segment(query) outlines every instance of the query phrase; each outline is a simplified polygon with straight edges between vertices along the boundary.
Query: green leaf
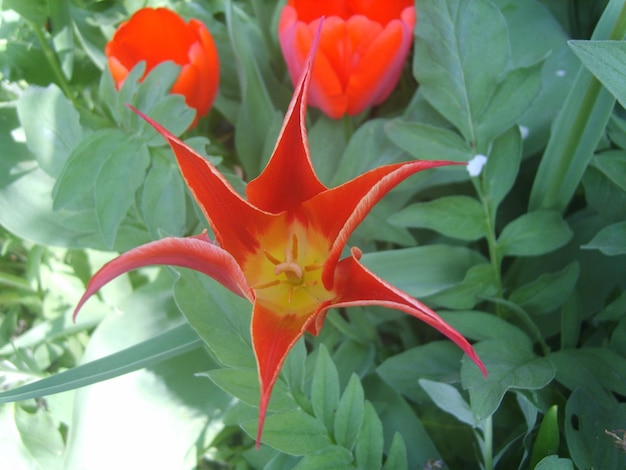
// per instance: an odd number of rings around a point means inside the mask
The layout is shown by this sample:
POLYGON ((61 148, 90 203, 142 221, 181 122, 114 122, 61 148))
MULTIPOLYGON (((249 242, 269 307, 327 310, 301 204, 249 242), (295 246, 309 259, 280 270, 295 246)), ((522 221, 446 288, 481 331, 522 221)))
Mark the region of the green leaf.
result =
MULTIPOLYGON (((228 368, 230 369, 218 369, 199 374, 207 377, 223 390, 227 393, 239 399, 243 402, 253 407, 258 407, 260 392, 258 373, 256 369, 228 368)), ((281 412, 291 410, 297 406, 283 381, 278 380, 274 387, 269 405, 268 410, 274 412, 281 412)))
POLYGON ((583 389, 577 389, 570 395, 565 408, 565 418, 564 423, 566 440, 571 457, 577 468, 595 468, 605 470, 620 470, 626 467, 626 454, 615 447, 617 439, 607 433, 607 431, 615 434, 623 441, 623 424, 626 420, 626 404, 617 404, 615 400, 605 406, 597 401, 583 389))
POLYGON ((468 145, 456 132, 443 128, 424 123, 402 121, 397 119, 388 122, 383 128, 390 140, 414 158, 420 160, 445 160, 463 162, 469 161, 473 155, 472 149, 468 145))
POLYGON ((326 348, 322 345, 318 351, 317 360, 313 376, 311 391, 311 400, 315 416, 326 425, 329 430, 333 429, 334 425, 334 420, 339 401, 339 380, 337 370, 326 348))
POLYGON ((432 381, 425 379, 420 379, 419 383, 435 404, 442 410, 458 419, 460 421, 473 427, 477 426, 476 422, 469 405, 462 396, 460 392, 453 386, 449 384, 440 382, 432 381))
POLYGON ((524 308, 532 313, 544 314, 548 313, 561 306, 572 294, 579 276, 580 268, 578 262, 574 261, 560 271, 553 273, 543 274, 533 281, 516 289, 510 296, 509 300, 524 308))
POLYGON ((519 67, 509 72, 494 90, 493 95, 477 120, 476 133, 479 137, 481 142, 489 142, 502 134, 516 124, 538 95, 541 88, 541 74, 543 61, 527 67, 519 67))
POLYGON ((622 106, 626 106, 626 87, 624 84, 623 78, 626 73, 626 44, 621 41, 594 40, 584 41, 580 40, 576 41, 568 41, 569 46, 579 58, 583 64, 611 93, 619 102, 622 106))
POLYGON ((624 191, 626 191, 626 153, 622 151, 613 151, 609 150, 596 155, 593 160, 594 165, 615 184, 624 191))
POLYGON ((409 349, 385 360, 377 369, 378 375, 396 391, 417 402, 423 401, 428 397, 420 390, 418 381, 423 378, 434 381, 447 382, 452 382, 459 379, 459 367, 463 353, 452 343, 448 341, 435 341, 409 349))
POLYGON ((558 405, 554 405, 549 408, 544 417, 538 431, 534 444, 530 460, 530 464, 529 468, 536 468, 536 465, 545 457, 558 453, 560 440, 560 435, 558 417, 558 405))
MULTIPOLYGON (((280 451, 292 455, 306 455, 325 448, 331 444, 326 428, 323 423, 300 409, 296 409, 285 413, 269 415, 266 419, 262 437, 262 443, 280 451)), ((243 425, 243 430, 251 436, 256 436, 258 420, 254 420, 243 425)))
POLYGON ((327 184, 332 184, 333 178, 335 174, 343 153, 347 145, 346 138, 346 134, 342 126, 338 125, 337 121, 328 117, 322 113, 315 123, 309 130, 308 135, 311 159, 317 175, 321 181, 327 184))
POLYGON ((17 110, 26 138, 27 145, 30 151, 36 156, 41 168, 52 177, 57 177, 60 173, 73 148, 81 141, 83 132, 79 120, 79 115, 70 102, 56 85, 52 84, 45 88, 29 87, 23 92, 17 104, 17 110))
POLYGON ((557 211, 536 211, 524 214, 511 222, 503 229, 498 239, 498 248, 502 256, 537 256, 551 252, 559 248, 569 241, 572 236, 572 231, 557 211))
POLYGON ((251 344, 250 335, 251 307, 248 301, 232 293, 213 280, 201 274, 183 269, 174 287, 174 295, 177 305, 217 359, 222 363, 231 367, 250 368, 255 368, 256 364, 251 344))
POLYGON ((104 156, 103 163, 97 175, 92 175, 95 179, 94 193, 96 214, 99 230, 104 242, 108 247, 112 248, 120 225, 134 201, 136 191, 144 181, 145 173, 150 161, 148 150, 145 145, 133 139, 129 139, 119 152, 104 156))
POLYGON ((556 455, 551 455, 542 459, 534 468, 534 470, 574 470, 573 464, 571 460, 566 458, 560 458, 556 455))
POLYGON ((58 423, 55 423, 48 411, 44 409, 36 409, 32 412, 26 411, 23 406, 16 405, 14 409, 15 424, 20 436, 22 445, 37 463, 37 468, 56 469, 61 469, 63 465, 63 453, 65 450, 65 445, 58 427, 58 423))
POLYGON ((480 203, 474 198, 467 196, 447 196, 427 202, 412 204, 389 218, 389 223, 407 227, 414 227, 431 229, 449 237, 469 241, 477 240, 486 236, 488 228, 485 213, 480 203))
POLYGON ((396 432, 394 435, 391 446, 389 450, 387 458, 383 466, 383 470, 407 470, 408 466, 406 450, 406 446, 401 434, 396 432))
POLYGON ((492 212, 490 218, 494 221, 497 208, 513 186, 518 174, 522 153, 522 141, 520 132, 518 127, 513 127, 494 141, 485 166, 482 173, 482 183, 484 195, 489 200, 489 208, 492 212))
MULTIPOLYGON (((146 177, 143 188, 141 206, 144 219, 153 239, 158 239, 164 234, 182 236, 184 231, 186 204, 184 184, 178 168, 159 155, 152 158, 152 163, 146 177)), ((159 151, 155 149, 153 153, 159 151)))
POLYGON ((160 362, 179 355, 199 347, 201 342, 197 335, 188 324, 183 324, 168 331, 136 345, 110 355, 26 385, 0 393, 0 403, 5 403, 36 398, 82 387, 128 373, 160 362))
POLYGON ((382 462, 383 452, 383 426, 373 406, 367 400, 365 403, 364 418, 361 430, 357 438, 355 453, 357 463, 360 469, 365 469, 380 468, 382 462))
POLYGON ((483 377, 479 369, 468 359, 464 357, 461 372, 463 387, 469 391, 471 408, 477 421, 481 421, 493 415, 507 391, 512 389, 535 390, 545 387, 553 378, 556 373, 553 366, 547 358, 539 358, 532 352, 532 343, 528 340, 515 343, 511 343, 505 340, 498 339, 484 341, 475 345, 475 351, 484 363, 488 373, 487 378, 483 377))
POLYGON ((485 258, 476 252, 467 248, 444 245, 429 245, 425 246, 364 254, 362 261, 366 266, 388 282, 400 289, 417 298, 435 294, 458 284, 464 279, 468 269, 474 265, 486 262, 485 258))
POLYGON ((476 135, 474 127, 476 116, 480 115, 497 87, 499 78, 509 65, 510 56, 506 22, 500 12, 491 2, 484 0, 471 1, 451 0, 445 2, 438 0, 424 0, 419 3, 419 27, 415 30, 416 36, 413 72, 426 98, 438 111, 458 128, 466 141, 475 144, 476 135), (489 60, 485 60, 485 44, 489 44, 489 60))
MULTIPOLYGON (((606 124, 614 108, 615 99, 590 73, 581 67, 575 81, 552 126, 548 144, 544 152, 531 190, 529 206, 531 211, 541 210, 554 210, 561 212, 565 209, 578 186, 596 147, 605 130, 606 124)), ((610 0, 594 31, 592 39, 597 40, 612 39, 621 40, 623 36, 622 28, 615 28, 616 19, 620 17, 620 11, 623 5, 620 0, 610 0)))
POLYGON ((527 340, 527 335, 518 327, 495 315, 479 311, 456 311, 452 312, 439 312, 440 316, 454 328, 467 338, 472 340, 479 341, 490 339, 500 339, 512 342, 523 342, 527 340))
POLYGON ((620 222, 608 226, 604 228, 597 233, 590 242, 580 247, 583 249, 597 249, 607 256, 614 256, 626 254, 626 222, 620 222))
POLYGON ((48 4, 50 15, 50 21, 53 26, 52 35, 52 43, 59 60, 63 74, 70 80, 73 74, 75 49, 72 27, 72 20, 69 0, 59 0, 48 4))
POLYGON ((334 424, 334 437, 337 444, 349 450, 353 448, 360 431, 364 417, 364 392, 357 374, 352 374, 348 383, 339 401, 336 412, 334 424))
POLYGON ((295 470, 333 470, 341 468, 349 468, 353 460, 352 454, 344 448, 337 446, 330 446, 306 455, 294 469, 295 470))
POLYGON ((469 268, 464 279, 458 284, 434 295, 428 297, 428 301, 432 303, 446 308, 457 309, 470 309, 487 297, 494 296, 497 292, 497 283, 494 271, 493 266, 488 263, 481 263, 473 266, 469 268))

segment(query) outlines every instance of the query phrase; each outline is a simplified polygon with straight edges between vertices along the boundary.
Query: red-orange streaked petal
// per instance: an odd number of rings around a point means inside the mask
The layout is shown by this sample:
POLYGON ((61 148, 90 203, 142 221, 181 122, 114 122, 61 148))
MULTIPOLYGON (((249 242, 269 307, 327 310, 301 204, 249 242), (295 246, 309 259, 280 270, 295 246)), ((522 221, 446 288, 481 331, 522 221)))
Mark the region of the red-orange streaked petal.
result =
POLYGON ((304 71, 296 87, 290 104, 276 145, 272 155, 264 171, 256 178, 248 183, 246 191, 249 202, 260 209, 271 213, 288 212, 298 212, 302 202, 327 189, 317 178, 310 159, 307 134, 305 126, 306 116, 306 100, 310 81, 311 69, 317 50, 318 41, 315 40, 308 55, 304 71))
POLYGON ((364 267, 356 258, 352 256, 341 260, 337 266, 335 282, 338 297, 331 307, 345 307, 375 305, 400 310, 432 326, 456 344, 472 359, 486 377, 487 373, 485 366, 476 354, 471 344, 458 332, 449 325, 428 307, 410 296, 389 284, 364 267))
POLYGON ((447 165, 456 165, 461 163, 444 161, 415 161, 389 165, 371 170, 335 188, 330 189, 318 195, 304 204, 303 209, 310 223, 323 233, 326 238, 333 241, 328 258, 324 263, 322 279, 327 289, 333 288, 333 278, 336 264, 349 237, 371 210, 374 205, 392 189, 408 177, 422 170, 447 165))
POLYGON ((157 265, 170 265, 193 269, 203 273, 212 278, 236 294, 253 301, 254 295, 250 289, 239 266, 230 254, 209 240, 207 236, 203 234, 198 236, 184 238, 170 237, 155 241, 135 248, 121 255, 103 266, 91 279, 74 312, 74 318, 88 298, 113 279, 126 272, 142 267, 157 265))
POLYGON ((131 108, 155 128, 167 141, 173 150, 186 183, 210 224, 221 247, 228 251, 242 266, 249 253, 255 251, 258 247, 259 236, 264 233, 274 216, 256 208, 240 196, 232 187, 217 168, 155 121, 139 111, 131 108))
POLYGON ((256 441, 257 448, 259 447, 264 423, 272 389, 279 375, 282 366, 290 350, 307 329, 308 325, 315 318, 315 313, 308 314, 304 313, 277 314, 261 305, 257 301, 254 305, 252 317, 251 334, 259 374, 260 388, 259 422, 256 441))

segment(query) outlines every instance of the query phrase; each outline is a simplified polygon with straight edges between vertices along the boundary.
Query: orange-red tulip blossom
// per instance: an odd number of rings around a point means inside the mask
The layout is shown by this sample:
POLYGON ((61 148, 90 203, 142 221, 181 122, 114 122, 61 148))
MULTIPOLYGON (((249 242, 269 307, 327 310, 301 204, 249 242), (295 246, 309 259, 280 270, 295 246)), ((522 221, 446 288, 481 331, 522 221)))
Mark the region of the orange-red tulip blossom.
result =
POLYGON ((172 61, 181 66, 180 74, 171 89, 171 93, 183 95, 188 106, 196 110, 196 115, 191 127, 195 126, 198 119, 207 114, 217 94, 219 81, 219 63, 217 49, 210 33, 203 23, 192 18, 187 24, 177 13, 165 8, 145 8, 138 11, 126 22, 120 25, 110 42, 106 46, 105 52, 108 60, 108 65, 114 80, 119 88, 132 68, 141 61, 146 61, 146 69, 143 78, 157 65, 166 61, 172 61))
POLYGON ((289 0, 282 11, 278 28, 280 45, 294 85, 304 70, 307 53, 310 48, 321 17, 325 17, 322 29, 318 56, 314 68, 310 94, 310 104, 320 109, 331 118, 339 118, 346 114, 354 116, 371 106, 379 104, 387 98, 397 83, 412 43, 416 16, 413 0, 393 0, 376 2, 369 0, 289 0))
POLYGON ((402 181, 419 171, 453 163, 442 161, 414 161, 378 167, 336 188, 327 188, 318 179, 311 164, 305 126, 306 98, 310 83, 313 48, 288 109, 273 155, 261 175, 247 185, 245 198, 241 197, 212 164, 157 123, 143 115, 165 138, 172 147, 184 179, 212 228, 217 240, 212 242, 205 234, 185 238, 169 237, 132 249, 107 264, 94 275, 77 307, 76 313, 88 298, 113 278, 132 269, 150 265, 165 264, 190 268, 206 274, 253 304, 251 335, 258 368, 261 392, 257 441, 259 445, 270 394, 289 351, 305 331, 317 335, 330 308, 377 305, 400 310, 434 327, 457 344, 485 372, 484 366, 464 337, 446 323, 428 307, 379 278, 360 263, 361 250, 352 247, 350 256, 339 259, 352 232, 381 198, 402 181))

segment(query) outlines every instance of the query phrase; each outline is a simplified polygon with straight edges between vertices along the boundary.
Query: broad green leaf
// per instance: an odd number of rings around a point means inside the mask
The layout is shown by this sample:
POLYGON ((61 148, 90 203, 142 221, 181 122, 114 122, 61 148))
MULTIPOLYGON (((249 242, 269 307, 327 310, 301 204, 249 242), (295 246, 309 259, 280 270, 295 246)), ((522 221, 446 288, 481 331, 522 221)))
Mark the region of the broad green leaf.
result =
POLYGON ((448 341, 436 341, 409 349, 385 360, 377 369, 378 375, 396 391, 417 402, 421 402, 427 398, 421 390, 418 381, 424 378, 429 380, 443 382, 453 382, 459 380, 459 370, 462 353, 454 344, 448 341))
POLYGON ((445 245, 431 245, 411 248, 364 254, 362 261, 367 267, 391 284, 415 297, 419 298, 434 294, 456 285, 463 280, 469 268, 486 261, 483 256, 472 250, 462 247, 456 247, 445 245))
POLYGON ((27 452, 30 454, 37 464, 37 468, 56 469, 61 470, 63 467, 63 453, 65 449, 63 438, 59 430, 59 423, 55 423, 48 411, 44 409, 36 409, 32 411, 28 411, 22 406, 17 405, 14 407, 15 413, 14 417, 16 427, 20 435, 21 441, 27 452))
POLYGON ((333 470, 341 468, 350 468, 353 458, 351 452, 341 447, 333 445, 306 455, 304 457, 298 465, 294 467, 294 470, 333 470))
POLYGON ((476 422, 469 405, 462 396, 460 392, 453 386, 449 384, 420 378, 419 383, 429 396, 432 401, 442 410, 452 415, 460 421, 473 427, 477 426, 476 422))
POLYGON ((626 44, 621 41, 615 40, 592 40, 584 41, 580 40, 576 41, 568 41, 569 45, 585 67, 590 71, 619 102, 622 106, 626 106, 626 87, 624 84, 623 78, 626 73, 626 44))
MULTIPOLYGON (((260 392, 258 373, 256 369, 229 368, 225 369, 217 369, 199 374, 207 377, 223 390, 227 393, 236 397, 245 403, 254 407, 258 407, 260 392)), ((268 409, 273 412, 280 412, 294 409, 297 405, 294 401, 283 381, 278 380, 274 387, 268 409)))
POLYGON ((224 364, 233 367, 248 368, 255 369, 256 365, 250 339, 250 330, 251 306, 248 301, 232 293, 213 280, 203 275, 187 270, 183 270, 174 287, 174 295, 177 305, 217 359, 224 364))
POLYGON ((594 316, 594 320, 601 321, 599 322, 608 321, 616 321, 622 319, 626 310, 626 291, 622 291, 622 292, 616 299, 612 301, 604 308, 594 316))
POLYGON ((541 73, 543 61, 527 67, 519 67, 508 73, 496 87, 492 96, 481 114, 477 119, 476 133, 479 137, 481 142, 489 142, 502 134, 516 124, 524 113, 532 104, 541 89, 541 73))
POLYGON ((89 178, 95 183, 93 188, 97 222, 100 234, 104 242, 109 248, 113 248, 118 229, 130 208, 134 203, 135 193, 144 180, 146 171, 150 160, 148 151, 145 145, 140 143, 134 139, 127 139, 122 147, 117 152, 99 156, 102 160, 102 165, 97 173, 89 178))
MULTIPOLYGON (((262 438, 262 443, 287 454, 296 455, 306 455, 327 447, 331 444, 326 428, 323 423, 300 409, 296 409, 288 412, 270 415, 266 418, 262 438)), ((251 436, 256 436, 258 420, 253 420, 243 425, 243 429, 251 436)))
POLYGON ((387 135, 397 146, 401 148, 414 158, 420 160, 446 160, 462 162, 467 162, 472 158, 473 154, 472 150, 459 134, 451 130, 424 123, 393 120, 386 124, 384 128, 387 135))
POLYGON ((570 297, 574 290, 579 275, 580 269, 578 262, 574 261, 560 271, 553 273, 543 274, 533 281, 516 289, 510 296, 509 300, 519 305, 531 313, 545 314, 559 307, 570 297))
POLYGON ((493 143, 493 147, 489 153, 487 162, 482 173, 482 184, 485 197, 488 198, 489 206, 491 213, 491 219, 495 221, 496 210, 502 201, 511 189, 517 177, 519 169, 522 153, 522 141, 520 132, 517 126, 511 129, 496 139, 493 143))
POLYGON ((81 141, 83 132, 82 128, 79 122, 79 115, 70 102, 56 85, 52 84, 46 88, 30 87, 25 90, 18 101, 17 108, 18 114, 25 133, 27 146, 32 153, 36 156, 41 168, 52 177, 57 177, 60 173, 73 148, 81 141))
POLYGON ((573 464, 571 460, 567 458, 559 458, 558 455, 551 455, 542 459, 534 468, 534 470, 574 470, 573 464))
POLYGON ((559 450, 560 439, 560 435, 558 417, 558 405, 552 405, 545 414, 536 437, 531 456, 529 468, 535 468, 538 463, 547 456, 557 454, 559 450))
POLYGON ((546 358, 539 358, 532 352, 532 343, 528 340, 514 343, 501 339, 484 341, 475 345, 475 351, 484 363, 488 373, 487 378, 483 377, 480 371, 468 358, 464 358, 461 370, 463 387, 469 391, 471 408, 477 421, 481 421, 491 416, 496 411, 506 392, 511 389, 536 390, 544 387, 552 380, 555 374, 554 365, 546 358))
POLYGON ((200 347, 202 343, 195 332, 187 324, 183 324, 146 341, 105 357, 81 365, 74 368, 17 388, 0 393, 0 403, 25 400, 44 396, 70 390, 113 378, 163 361, 200 347))
POLYGON ((428 301, 436 305, 453 309, 470 309, 480 302, 486 297, 491 297, 497 293, 497 282, 492 264, 486 263, 481 263, 473 266, 469 268, 464 279, 458 284, 434 295, 428 297, 428 301))
POLYGON ((350 379, 339 401, 336 411, 334 423, 334 437, 337 444, 349 450, 353 448, 360 431, 364 417, 364 392, 357 374, 353 374, 350 379))
POLYGON ((571 390, 582 388, 594 396, 595 400, 603 404, 609 403, 611 395, 607 391, 612 391, 621 395, 626 393, 626 358, 608 349, 586 347, 579 349, 564 350, 551 353, 549 357, 557 368, 556 379, 571 390))
POLYGON ((591 241, 580 248, 584 249, 597 249, 606 255, 613 256, 626 254, 626 222, 620 222, 607 226, 595 235, 591 241))
POLYGON ((431 229, 453 238, 470 241, 477 240, 486 236, 488 228, 485 213, 480 203, 474 198, 467 196, 447 196, 432 201, 413 204, 390 217, 390 223, 407 227, 414 227, 431 229))
MULTIPOLYGON (((552 127, 551 135, 543 155, 531 190, 529 206, 531 211, 544 210, 552 210, 563 212, 577 188, 598 143, 605 130, 605 126, 614 107, 615 99, 590 73, 581 68, 552 127)), ((616 25, 616 19, 620 17, 620 11, 623 6, 622 0, 610 0, 592 35, 592 40, 621 40, 624 36, 624 29, 621 24, 616 25)))
POLYGON ((318 351, 317 360, 313 376, 311 391, 311 400, 315 416, 326 425, 329 430, 334 428, 334 420, 339 401, 339 380, 337 370, 326 348, 322 345, 318 351))
POLYGON ((367 400, 365 404, 363 424, 362 423, 361 431, 357 437, 355 453, 357 464, 360 469, 365 469, 378 468, 381 466, 383 454, 383 426, 373 406, 367 400))
POLYGON ((623 222, 626 218, 626 192, 612 181, 612 179, 603 171, 593 166, 589 166, 583 178, 583 186, 585 190, 585 194, 588 205, 602 216, 605 222, 623 222))
POLYGON ((148 171, 143 188, 141 206, 144 220, 153 239, 158 239, 164 234, 182 236, 184 231, 186 205, 185 188, 179 169, 161 156, 159 151, 155 149, 151 153, 159 153, 151 159, 152 163, 148 171))
POLYGON ((497 86, 499 78, 509 65, 510 56, 506 23, 500 11, 491 3, 485 0, 468 1, 452 0, 423 0, 419 7, 419 26, 416 30, 415 52, 413 64, 413 72, 426 98, 436 109, 459 129, 466 141, 476 145, 475 118, 482 112, 497 86), (485 44, 489 44, 489 60, 485 60, 485 44))
POLYGON ((338 125, 337 121, 321 114, 313 126, 309 129, 308 136, 310 148, 310 153, 313 166, 319 179, 326 184, 331 184, 334 177, 342 155, 347 145, 345 131, 342 126, 338 125))
POLYGON ((578 295, 573 295, 565 302, 561 310, 561 349, 568 349, 575 348, 579 342, 583 317, 582 306, 578 295))
POLYGON ((593 160, 593 162, 598 169, 611 180, 614 184, 618 186, 624 191, 626 191, 626 153, 622 151, 613 151, 609 150, 596 155, 593 160))
POLYGON ((452 311, 448 312, 439 312, 440 316, 454 328, 467 338, 472 340, 479 341, 490 339, 500 339, 512 342, 524 342, 527 338, 526 334, 518 327, 495 315, 479 311, 452 311))
POLYGON ((502 256, 536 256, 551 252, 559 248, 569 241, 572 235, 572 231, 557 211, 536 211, 522 215, 505 226, 498 238, 498 248, 502 256))
POLYGON ((613 400, 604 407, 583 389, 577 389, 570 395, 565 408, 565 416, 564 423, 567 446, 571 457, 577 468, 595 468, 605 470, 620 470, 626 467, 626 454, 615 447, 623 440, 623 424, 626 420, 626 405, 613 400), (607 432, 616 434, 617 438, 606 433, 607 432))
POLYGON ((406 446, 401 434, 395 432, 385 463, 382 468, 385 470, 408 470, 408 465, 406 451, 406 446))

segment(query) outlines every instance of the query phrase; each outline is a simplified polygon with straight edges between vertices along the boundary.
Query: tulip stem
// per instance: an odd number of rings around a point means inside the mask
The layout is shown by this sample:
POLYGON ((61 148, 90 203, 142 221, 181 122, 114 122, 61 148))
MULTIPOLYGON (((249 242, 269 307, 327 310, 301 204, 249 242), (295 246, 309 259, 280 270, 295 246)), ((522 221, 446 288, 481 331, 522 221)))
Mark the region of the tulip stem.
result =
POLYGON ((57 83, 67 98, 71 101, 75 108, 79 107, 71 88, 70 84, 61 67, 57 56, 54 50, 50 46, 46 38, 40 25, 27 19, 27 22, 35 34, 41 46, 45 56, 55 76, 57 83))
POLYGON ((493 461, 493 429, 492 416, 487 417, 483 423, 484 433, 483 437, 484 441, 483 452, 483 461, 485 470, 494 470, 493 461))
POLYGON ((350 142, 350 140, 353 134, 354 130, 354 126, 352 118, 349 115, 345 114, 342 118, 345 140, 346 138, 346 143, 350 142))

